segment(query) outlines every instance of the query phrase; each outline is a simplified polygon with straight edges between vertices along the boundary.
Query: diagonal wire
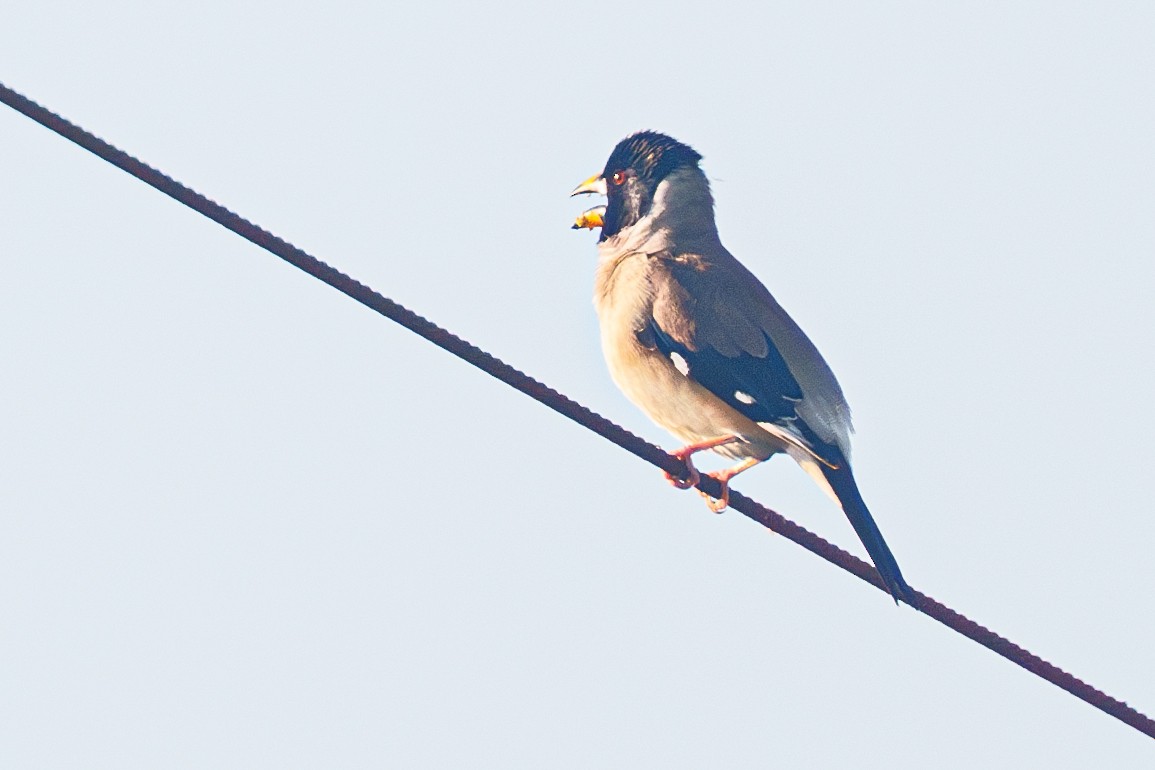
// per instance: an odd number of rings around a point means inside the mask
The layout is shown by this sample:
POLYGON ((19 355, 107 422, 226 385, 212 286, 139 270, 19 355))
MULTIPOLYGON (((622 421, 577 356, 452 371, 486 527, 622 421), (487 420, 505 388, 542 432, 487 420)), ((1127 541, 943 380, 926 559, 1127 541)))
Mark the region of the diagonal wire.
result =
MULTIPOLYGON (((680 460, 553 389, 263 229, 0 83, 0 101, 153 187, 424 338, 674 476, 684 477, 687 469, 680 460)), ((917 610, 1154 739, 1155 720, 1070 674, 917 590, 917 610)), ((730 507, 885 592, 886 588, 874 567, 739 492, 731 492, 730 507)), ((698 488, 716 497, 722 493, 719 483, 704 474, 698 488)))

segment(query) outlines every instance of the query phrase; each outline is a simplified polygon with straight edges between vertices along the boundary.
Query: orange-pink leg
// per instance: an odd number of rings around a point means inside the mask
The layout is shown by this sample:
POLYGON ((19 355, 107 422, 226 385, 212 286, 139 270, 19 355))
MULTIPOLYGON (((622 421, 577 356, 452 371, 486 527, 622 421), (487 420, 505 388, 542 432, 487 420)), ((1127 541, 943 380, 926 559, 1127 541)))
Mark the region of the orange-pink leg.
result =
POLYGON ((698 491, 705 499, 709 508, 716 513, 722 513, 729 506, 729 483, 732 478, 762 461, 756 458, 749 458, 728 469, 717 472, 713 472, 706 474, 719 482, 722 488, 722 496, 717 499, 700 490, 698 491))
POLYGON ((700 475, 692 461, 692 455, 698 452, 724 445, 739 440, 737 436, 731 435, 689 444, 671 454, 684 462, 687 468, 687 478, 683 479, 674 476, 669 473, 665 473, 666 479, 674 486, 680 489, 686 489, 696 486, 700 479, 700 475))

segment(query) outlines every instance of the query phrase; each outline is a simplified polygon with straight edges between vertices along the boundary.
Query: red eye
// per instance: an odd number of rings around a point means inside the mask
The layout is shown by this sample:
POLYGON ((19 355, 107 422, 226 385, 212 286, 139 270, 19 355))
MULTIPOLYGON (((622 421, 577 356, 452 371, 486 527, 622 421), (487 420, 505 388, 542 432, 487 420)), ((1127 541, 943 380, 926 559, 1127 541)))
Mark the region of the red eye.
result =
POLYGON ((611 177, 611 181, 614 186, 620 186, 626 181, 627 175, 625 171, 620 170, 613 173, 611 177))

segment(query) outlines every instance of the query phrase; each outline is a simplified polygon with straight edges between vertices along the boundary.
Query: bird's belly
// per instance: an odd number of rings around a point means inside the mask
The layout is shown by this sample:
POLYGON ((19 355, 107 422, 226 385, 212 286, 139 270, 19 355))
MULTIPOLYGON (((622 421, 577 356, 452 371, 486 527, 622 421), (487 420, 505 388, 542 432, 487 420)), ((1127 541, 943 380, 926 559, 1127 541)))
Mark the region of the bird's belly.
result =
POLYGON ((635 338, 614 340, 603 338, 604 352, 612 378, 625 395, 658 424, 686 443, 693 443, 730 435, 738 436, 742 441, 717 447, 715 452, 736 459, 755 457, 763 460, 783 448, 777 439, 693 380, 682 374, 667 356, 643 346, 635 338))

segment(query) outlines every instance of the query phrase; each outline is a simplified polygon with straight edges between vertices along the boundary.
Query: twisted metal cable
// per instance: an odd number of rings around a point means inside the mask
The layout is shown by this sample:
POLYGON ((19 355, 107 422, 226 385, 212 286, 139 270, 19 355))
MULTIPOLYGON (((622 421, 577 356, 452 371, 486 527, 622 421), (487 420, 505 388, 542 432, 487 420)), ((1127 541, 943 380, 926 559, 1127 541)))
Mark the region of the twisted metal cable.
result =
MULTIPOLYGON (((370 308, 648 462, 679 478, 687 475, 685 463, 544 384, 330 266, 0 83, 0 101, 76 144, 370 308)), ((919 611, 1148 736, 1155 738, 1154 720, 915 589, 919 611)), ((875 567, 740 493, 731 491, 730 507, 886 593, 886 589, 875 567)), ((717 498, 722 492, 717 480, 703 474, 697 488, 717 498)))

